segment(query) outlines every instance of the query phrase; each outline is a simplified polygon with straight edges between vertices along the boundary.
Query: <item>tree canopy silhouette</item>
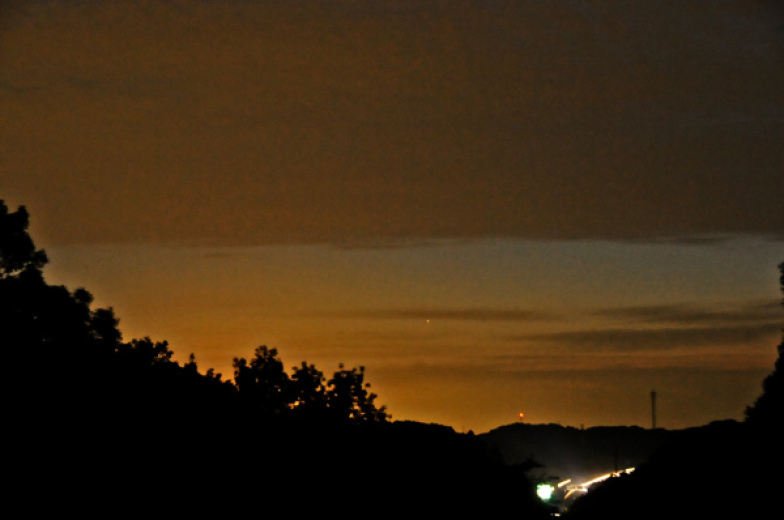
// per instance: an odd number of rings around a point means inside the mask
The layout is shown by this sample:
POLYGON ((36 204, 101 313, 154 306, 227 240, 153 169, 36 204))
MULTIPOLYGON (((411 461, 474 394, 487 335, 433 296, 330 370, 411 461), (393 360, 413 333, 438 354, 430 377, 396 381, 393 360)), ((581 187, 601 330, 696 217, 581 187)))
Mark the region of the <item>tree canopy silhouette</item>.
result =
POLYGON ((364 381, 364 367, 346 369, 342 364, 325 386, 323 373, 314 366, 304 362, 298 367, 293 368, 292 377, 287 374, 275 348, 260 346, 255 350, 253 358, 249 361, 244 358, 233 358, 235 382, 242 398, 256 408, 259 413, 267 417, 294 417, 356 423, 385 422, 388 418, 385 405, 379 408, 375 405, 376 394, 368 391, 370 384, 364 381))
MULTIPOLYGON (((784 431, 784 330, 782 330, 782 340, 778 347, 778 357, 775 363, 773 372, 764 379, 762 385, 763 392, 754 403, 746 409, 746 421, 752 425, 774 430, 779 432, 784 431)), ((778 267, 780 271, 780 289, 784 296, 784 261, 778 267)), ((781 304, 784 305, 784 297, 781 304)))
MULTIPOLYGON (((29 398, 37 397, 40 403, 58 403, 68 398, 78 403, 95 400, 99 393, 107 404, 114 398, 127 404, 132 392, 138 397, 151 393, 182 396, 171 381, 184 382, 181 372, 203 378, 201 385, 221 386, 220 395, 229 396, 229 386, 262 418, 297 416, 322 419, 329 418, 357 422, 383 422, 388 418, 384 407, 378 408, 375 403, 376 396, 368 391, 369 384, 364 382, 364 368, 345 370, 341 367, 325 386, 323 373, 305 362, 294 368, 291 378, 286 372, 276 349, 264 346, 258 347, 249 362, 243 358, 234 358, 234 382, 222 382, 211 368, 201 377, 194 356, 182 367, 172 360, 174 354, 167 341, 153 341, 149 337, 123 342, 118 320, 112 308, 92 309, 93 296, 82 287, 72 292, 64 286, 49 285, 44 279, 43 268, 48 261, 44 251, 37 249, 28 232, 29 215, 23 206, 13 212, 0 200, 0 339, 7 350, 19 356, 18 364, 34 367, 37 383, 26 393, 29 398), (78 387, 81 393, 78 398, 68 392, 78 387), (95 394, 88 399, 83 394, 87 392, 95 394)), ((190 378, 190 387, 199 379, 190 378)))
MULTIPOLYGON (((781 469, 784 465, 784 445, 781 434, 784 429, 784 337, 772 372, 764 380, 762 393, 752 406, 746 407, 746 421, 718 421, 705 426, 678 432, 632 474, 607 480, 576 500, 566 513, 565 517, 577 519, 603 518, 608 519, 677 517, 722 518, 726 517, 749 518, 773 518, 782 516, 777 499, 781 480, 781 469)), ((784 262, 779 266, 781 290, 784 294, 784 262)))
POLYGON ((41 269, 48 261, 45 252, 41 250, 36 250, 33 242, 27 231, 29 224, 29 216, 25 206, 20 206, 15 212, 10 213, 4 201, 0 199, 0 278, 6 278, 27 269, 41 269))
POLYGON ((375 404, 376 394, 368 391, 370 384, 364 382, 364 367, 347 369, 341 364, 339 370, 334 373, 333 377, 329 380, 326 398, 329 410, 335 414, 338 418, 355 422, 384 422, 387 418, 386 407, 377 408, 375 404))
POLYGON ((13 378, 13 396, 8 410, 9 452, 20 455, 19 464, 7 468, 21 488, 16 493, 30 504, 44 496, 59 512, 70 509, 106 515, 105 502, 136 508, 137 513, 210 514, 256 514, 273 500, 289 499, 300 515, 323 513, 331 506, 350 505, 349 517, 364 517, 377 511, 407 513, 416 508, 439 516, 475 511, 490 514, 516 510, 536 519, 547 516, 521 468, 510 468, 479 439, 440 426, 390 422, 385 406, 378 406, 366 380, 364 367, 346 369, 342 364, 329 380, 314 365, 303 362, 288 375, 276 349, 259 346, 250 360, 234 358, 234 382, 224 381, 211 368, 201 375, 194 354, 180 367, 167 341, 156 341, 146 337, 124 341, 113 308, 92 309, 93 297, 87 290, 47 284, 43 274, 47 254, 36 248, 27 231, 30 218, 23 207, 12 213, 0 200, 0 338, 13 378))
POLYGON ((72 292, 64 286, 49 285, 45 282, 42 270, 48 260, 44 251, 37 249, 28 233, 29 217, 24 206, 10 213, 4 201, 0 200, 0 336, 7 352, 17 356, 28 356, 35 355, 48 360, 50 365, 66 361, 63 356, 83 362, 94 359, 99 350, 112 350, 120 344, 121 338, 117 320, 111 308, 93 310, 89 307, 94 299, 87 290, 80 288, 72 292))
POLYGON ((243 358, 234 358, 233 362, 235 383, 242 397, 247 400, 264 415, 279 415, 284 413, 288 410, 291 401, 290 380, 279 358, 277 349, 260 346, 255 351, 250 363, 243 358))

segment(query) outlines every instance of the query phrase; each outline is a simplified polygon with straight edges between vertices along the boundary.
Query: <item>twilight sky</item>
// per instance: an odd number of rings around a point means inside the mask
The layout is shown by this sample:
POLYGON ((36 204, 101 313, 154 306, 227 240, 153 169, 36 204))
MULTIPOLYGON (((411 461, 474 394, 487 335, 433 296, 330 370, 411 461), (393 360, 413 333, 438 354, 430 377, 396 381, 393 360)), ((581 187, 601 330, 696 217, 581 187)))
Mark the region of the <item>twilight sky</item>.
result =
POLYGON ((394 418, 436 422, 478 432, 515 421, 521 410, 529 421, 569 425, 650 424, 650 390, 658 391, 658 425, 672 429, 735 417, 761 392, 761 379, 772 370, 783 322, 776 265, 784 260, 784 3, 776 0, 670 1, 398 0, 3 1, 0 5, 0 197, 31 212, 33 238, 49 253, 48 281, 91 290, 98 305, 115 307, 125 338, 167 339, 180 361, 193 351, 201 369, 213 367, 230 379, 232 356, 249 357, 260 343, 277 348, 287 367, 306 360, 329 374, 341 363, 366 366, 368 379, 394 418))

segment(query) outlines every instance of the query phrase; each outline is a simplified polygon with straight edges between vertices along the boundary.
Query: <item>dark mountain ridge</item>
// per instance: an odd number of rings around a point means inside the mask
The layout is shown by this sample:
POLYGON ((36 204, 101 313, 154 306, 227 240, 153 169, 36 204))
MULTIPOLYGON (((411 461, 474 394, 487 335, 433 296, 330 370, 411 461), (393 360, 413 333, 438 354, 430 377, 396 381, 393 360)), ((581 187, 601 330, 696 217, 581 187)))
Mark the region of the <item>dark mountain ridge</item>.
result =
POLYGON ((535 424, 517 423, 499 427, 479 436, 497 449, 505 462, 509 464, 519 464, 532 459, 542 466, 533 473, 545 478, 554 477, 558 481, 570 479, 574 482, 583 482, 612 471, 618 471, 637 466, 644 462, 663 444, 678 434, 677 430, 647 429, 636 426, 602 426, 583 429, 555 424, 535 424))

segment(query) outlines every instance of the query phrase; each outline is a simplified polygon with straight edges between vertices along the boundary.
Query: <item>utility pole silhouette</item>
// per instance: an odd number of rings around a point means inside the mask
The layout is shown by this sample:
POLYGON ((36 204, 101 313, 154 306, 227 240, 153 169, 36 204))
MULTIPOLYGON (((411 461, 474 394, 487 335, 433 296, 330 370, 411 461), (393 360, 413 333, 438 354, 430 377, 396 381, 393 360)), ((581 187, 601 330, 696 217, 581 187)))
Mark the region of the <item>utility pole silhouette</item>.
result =
POLYGON ((652 429, 656 429, 657 425, 656 424, 656 391, 651 391, 651 401, 652 425, 652 429))

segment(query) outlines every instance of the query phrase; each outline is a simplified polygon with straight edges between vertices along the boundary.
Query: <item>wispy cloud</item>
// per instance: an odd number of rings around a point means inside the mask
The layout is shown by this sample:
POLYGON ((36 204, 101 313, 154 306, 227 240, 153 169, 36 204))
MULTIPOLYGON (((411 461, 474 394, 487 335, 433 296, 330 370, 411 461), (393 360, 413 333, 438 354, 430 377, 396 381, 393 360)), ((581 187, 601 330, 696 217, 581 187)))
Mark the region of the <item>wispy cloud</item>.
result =
POLYGON ((704 307, 683 304, 673 305, 658 305, 623 307, 603 309, 592 312, 593 316, 632 323, 641 323, 674 324, 696 326, 718 325, 723 326, 730 324, 767 322, 772 323, 778 322, 784 324, 784 310, 777 300, 750 302, 740 305, 704 307))
POLYGON ((774 341, 784 328, 784 310, 776 300, 746 302, 736 305, 709 305, 699 306, 682 304, 664 305, 648 305, 608 308, 585 312, 583 318, 595 319, 590 327, 529 334, 510 335, 505 338, 509 341, 516 342, 557 344, 571 349, 576 352, 630 352, 651 350, 662 351, 693 347, 764 344, 764 340, 774 341))
POLYGON ((560 315, 554 313, 535 310, 515 309, 479 308, 433 308, 424 307, 420 308, 397 308, 375 309, 339 312, 328 314, 335 317, 360 318, 378 320, 448 320, 471 321, 493 321, 522 322, 552 320, 560 320, 560 315))
MULTIPOLYGON (((705 233, 707 234, 685 235, 673 235, 653 236, 642 238, 638 237, 629 239, 628 242, 637 243, 671 244, 681 246, 688 246, 703 247, 727 244, 739 238, 738 234, 705 233)), ((784 232, 777 232, 772 231, 760 234, 757 238, 774 242, 779 242, 784 241, 784 232)))
POLYGON ((775 340, 777 334, 781 332, 783 326, 779 323, 763 323, 754 325, 679 328, 675 327, 640 328, 605 328, 512 336, 507 339, 515 341, 556 343, 570 347, 578 352, 630 352, 650 350, 668 350, 686 347, 698 347, 739 344, 747 345, 765 339, 775 340))

